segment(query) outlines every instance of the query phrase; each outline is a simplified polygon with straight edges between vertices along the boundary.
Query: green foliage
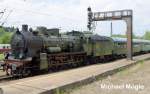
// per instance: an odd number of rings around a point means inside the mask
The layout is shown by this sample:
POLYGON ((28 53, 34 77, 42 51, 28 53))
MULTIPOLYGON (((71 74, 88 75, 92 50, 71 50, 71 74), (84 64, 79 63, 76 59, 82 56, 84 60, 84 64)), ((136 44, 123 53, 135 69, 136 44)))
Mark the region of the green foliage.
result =
POLYGON ((4 44, 9 44, 11 39, 12 33, 5 33, 1 38, 1 43, 4 44))
POLYGON ((144 39, 149 40, 150 40, 150 31, 146 31, 146 32, 143 37, 144 39))
MULTIPOLYGON (((140 37, 135 35, 136 34, 133 34, 133 38, 136 39, 143 39, 150 40, 150 30, 147 30, 144 35, 140 37)), ((126 38, 126 35, 125 35, 115 34, 117 35, 112 35, 112 37, 113 37, 126 38)))
MULTIPOLYGON (((116 34, 117 35, 112 35, 112 37, 117 37, 122 38, 126 38, 126 35, 116 34)), ((142 39, 142 37, 137 36, 134 34, 132 35, 133 39, 142 39)))
POLYGON ((0 54, 0 61, 4 59, 4 54, 0 54))
POLYGON ((4 28, 1 28, 0 26, 0 37, 3 36, 3 35, 5 32, 4 28))
POLYGON ((4 28, 1 27, 0 30, 0 44, 9 44, 10 42, 11 37, 13 33, 11 32, 6 32, 4 28))
POLYGON ((112 37, 117 37, 122 38, 126 38, 126 35, 125 35, 115 34, 117 35, 112 35, 112 37))

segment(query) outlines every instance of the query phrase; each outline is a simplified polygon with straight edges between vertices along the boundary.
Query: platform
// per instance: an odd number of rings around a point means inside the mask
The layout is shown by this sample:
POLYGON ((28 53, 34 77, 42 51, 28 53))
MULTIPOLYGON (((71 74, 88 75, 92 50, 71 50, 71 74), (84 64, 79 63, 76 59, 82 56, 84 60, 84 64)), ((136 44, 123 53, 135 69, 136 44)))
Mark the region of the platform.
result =
POLYGON ((144 60, 150 58, 150 54, 147 54, 143 55, 134 57, 134 59, 133 61, 129 61, 125 59, 119 60, 113 62, 102 64, 98 64, 87 66, 85 67, 68 70, 55 73, 54 73, 43 75, 32 77, 21 79, 19 80, 2 83, 0 83, 0 88, 2 88, 4 94, 50 94, 58 92, 59 89, 57 88, 65 88, 69 86, 71 86, 77 84, 81 84, 83 83, 92 81, 93 79, 102 78, 105 76, 107 76, 123 68, 128 67, 137 63, 137 61, 144 60))

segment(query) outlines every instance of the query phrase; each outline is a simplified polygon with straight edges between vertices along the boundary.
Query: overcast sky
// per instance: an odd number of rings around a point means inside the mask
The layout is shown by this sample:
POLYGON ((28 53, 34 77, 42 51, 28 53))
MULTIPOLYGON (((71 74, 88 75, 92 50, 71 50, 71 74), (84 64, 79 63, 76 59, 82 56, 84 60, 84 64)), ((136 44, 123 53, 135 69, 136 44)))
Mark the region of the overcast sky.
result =
MULTIPOLYGON (((90 6, 92 8, 93 12, 102 11, 120 10, 125 9, 132 9, 134 13, 133 22, 133 29, 135 34, 138 35, 143 35, 146 30, 150 30, 150 1, 148 0, 0 0, 0 11, 2 11, 6 8, 4 16, 0 20, 1 22, 5 21, 5 18, 10 14, 4 26, 21 26, 21 24, 28 24, 33 27, 40 26, 40 25, 45 26, 49 28, 58 27, 62 29, 62 31, 80 30, 87 30, 87 8, 90 6)), ((103 35, 110 35, 110 22, 98 22, 97 25, 95 33, 97 33, 103 35)), ((126 28, 124 21, 113 21, 113 33, 116 34, 125 34, 126 28)))

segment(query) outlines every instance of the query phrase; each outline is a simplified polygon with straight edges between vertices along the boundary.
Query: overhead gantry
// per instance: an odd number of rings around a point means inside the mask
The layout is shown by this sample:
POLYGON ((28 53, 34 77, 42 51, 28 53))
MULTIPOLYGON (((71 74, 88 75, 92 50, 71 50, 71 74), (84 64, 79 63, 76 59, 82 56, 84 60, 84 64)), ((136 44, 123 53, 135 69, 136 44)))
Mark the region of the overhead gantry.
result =
POLYGON ((126 34, 127 36, 127 59, 132 60, 132 55, 133 51, 132 44, 132 28, 133 24, 132 26, 133 18, 133 11, 131 10, 120 10, 114 11, 98 12, 92 12, 91 8, 89 6, 88 11, 88 24, 87 26, 90 31, 91 31, 93 27, 92 24, 93 22, 98 21, 104 21, 119 20, 123 20, 125 21, 127 26, 127 30, 126 34))

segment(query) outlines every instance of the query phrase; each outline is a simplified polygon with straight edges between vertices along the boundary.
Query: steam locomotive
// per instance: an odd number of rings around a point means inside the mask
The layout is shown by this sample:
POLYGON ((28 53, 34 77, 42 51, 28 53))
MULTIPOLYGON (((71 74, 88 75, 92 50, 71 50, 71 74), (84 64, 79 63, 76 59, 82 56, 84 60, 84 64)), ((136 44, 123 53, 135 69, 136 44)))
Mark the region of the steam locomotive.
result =
MULTIPOLYGON (((11 49, 12 49, 11 53, 7 59, 5 59, 5 68, 7 75, 18 76, 25 76, 42 71, 47 71, 55 69, 66 66, 77 66, 94 63, 103 61, 118 57, 124 57, 126 54, 126 39, 124 38, 114 38, 103 36, 95 35, 90 32, 80 32, 76 31, 68 32, 64 34, 60 34, 57 29, 55 30, 46 30, 48 31, 43 33, 36 31, 34 31, 31 29, 28 30, 28 26, 27 25, 23 25, 21 31, 17 30, 12 37, 11 42, 11 49)), ((150 41, 144 40, 133 40, 133 54, 136 54, 150 51, 150 41)))

